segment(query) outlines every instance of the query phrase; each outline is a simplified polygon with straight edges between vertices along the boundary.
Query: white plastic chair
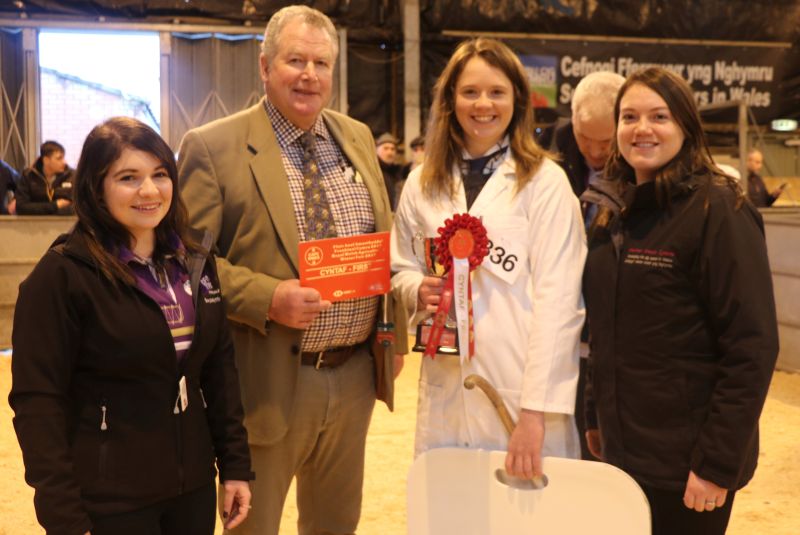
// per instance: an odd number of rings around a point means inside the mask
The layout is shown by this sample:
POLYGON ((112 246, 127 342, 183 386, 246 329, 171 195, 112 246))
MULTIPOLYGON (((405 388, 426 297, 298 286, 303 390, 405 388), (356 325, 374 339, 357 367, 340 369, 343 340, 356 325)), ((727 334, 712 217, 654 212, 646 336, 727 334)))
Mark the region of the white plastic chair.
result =
POLYGON ((407 522, 409 535, 651 535, 650 510, 646 497, 635 481, 622 471, 605 463, 548 457, 543 458, 543 468, 548 484, 544 489, 534 489, 530 482, 517 480, 507 484, 508 477, 504 469, 505 452, 451 448, 432 449, 419 456, 410 469, 407 484, 407 522))

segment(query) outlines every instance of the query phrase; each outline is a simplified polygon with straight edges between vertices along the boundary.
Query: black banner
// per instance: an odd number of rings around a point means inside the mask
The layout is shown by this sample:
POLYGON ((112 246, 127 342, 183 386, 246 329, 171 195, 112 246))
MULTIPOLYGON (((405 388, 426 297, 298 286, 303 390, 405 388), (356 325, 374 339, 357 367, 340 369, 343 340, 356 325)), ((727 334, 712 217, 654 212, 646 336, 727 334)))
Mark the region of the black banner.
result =
POLYGON ((625 77, 638 70, 652 66, 658 66, 671 70, 688 81, 693 90, 696 102, 699 106, 743 100, 750 106, 757 121, 762 124, 778 116, 782 110, 780 104, 783 90, 781 86, 790 49, 774 46, 767 47, 717 46, 632 42, 591 42, 524 40, 507 40, 508 44, 519 53, 535 91, 534 106, 555 108, 562 116, 569 116, 572 93, 577 84, 585 75, 598 71, 613 71, 625 77))

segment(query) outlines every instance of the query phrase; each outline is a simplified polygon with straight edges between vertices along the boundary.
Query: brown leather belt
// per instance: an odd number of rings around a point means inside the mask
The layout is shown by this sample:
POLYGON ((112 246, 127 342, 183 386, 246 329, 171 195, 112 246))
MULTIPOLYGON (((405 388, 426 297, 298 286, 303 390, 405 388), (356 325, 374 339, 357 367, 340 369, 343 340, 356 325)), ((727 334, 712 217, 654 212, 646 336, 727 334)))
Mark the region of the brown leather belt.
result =
POLYGON ((309 366, 313 366, 317 369, 324 368, 335 368, 345 363, 353 354, 360 344, 355 345, 339 347, 317 352, 301 352, 301 364, 309 366))

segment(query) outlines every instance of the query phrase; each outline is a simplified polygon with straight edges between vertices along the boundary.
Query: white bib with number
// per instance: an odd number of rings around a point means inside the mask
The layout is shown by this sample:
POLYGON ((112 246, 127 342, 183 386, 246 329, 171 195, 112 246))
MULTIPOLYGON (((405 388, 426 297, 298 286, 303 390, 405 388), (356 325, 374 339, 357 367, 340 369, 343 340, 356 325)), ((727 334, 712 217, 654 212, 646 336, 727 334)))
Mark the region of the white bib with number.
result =
POLYGON ((487 236, 489 240, 489 250, 481 265, 482 268, 488 271, 510 285, 514 284, 520 274, 525 271, 528 261, 528 248, 529 242, 528 221, 522 216, 502 216, 490 215, 483 217, 483 223, 487 230, 487 236))

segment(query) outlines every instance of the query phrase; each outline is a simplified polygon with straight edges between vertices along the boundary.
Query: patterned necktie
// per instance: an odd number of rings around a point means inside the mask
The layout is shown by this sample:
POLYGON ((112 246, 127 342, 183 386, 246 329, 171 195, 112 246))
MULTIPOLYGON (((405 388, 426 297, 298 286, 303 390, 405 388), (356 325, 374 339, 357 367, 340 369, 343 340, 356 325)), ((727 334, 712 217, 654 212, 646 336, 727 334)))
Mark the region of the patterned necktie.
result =
POLYGON ((316 157, 315 142, 315 134, 309 131, 304 133, 300 138, 300 142, 303 149, 303 179, 306 225, 306 240, 312 240, 336 237, 336 230, 316 157))

